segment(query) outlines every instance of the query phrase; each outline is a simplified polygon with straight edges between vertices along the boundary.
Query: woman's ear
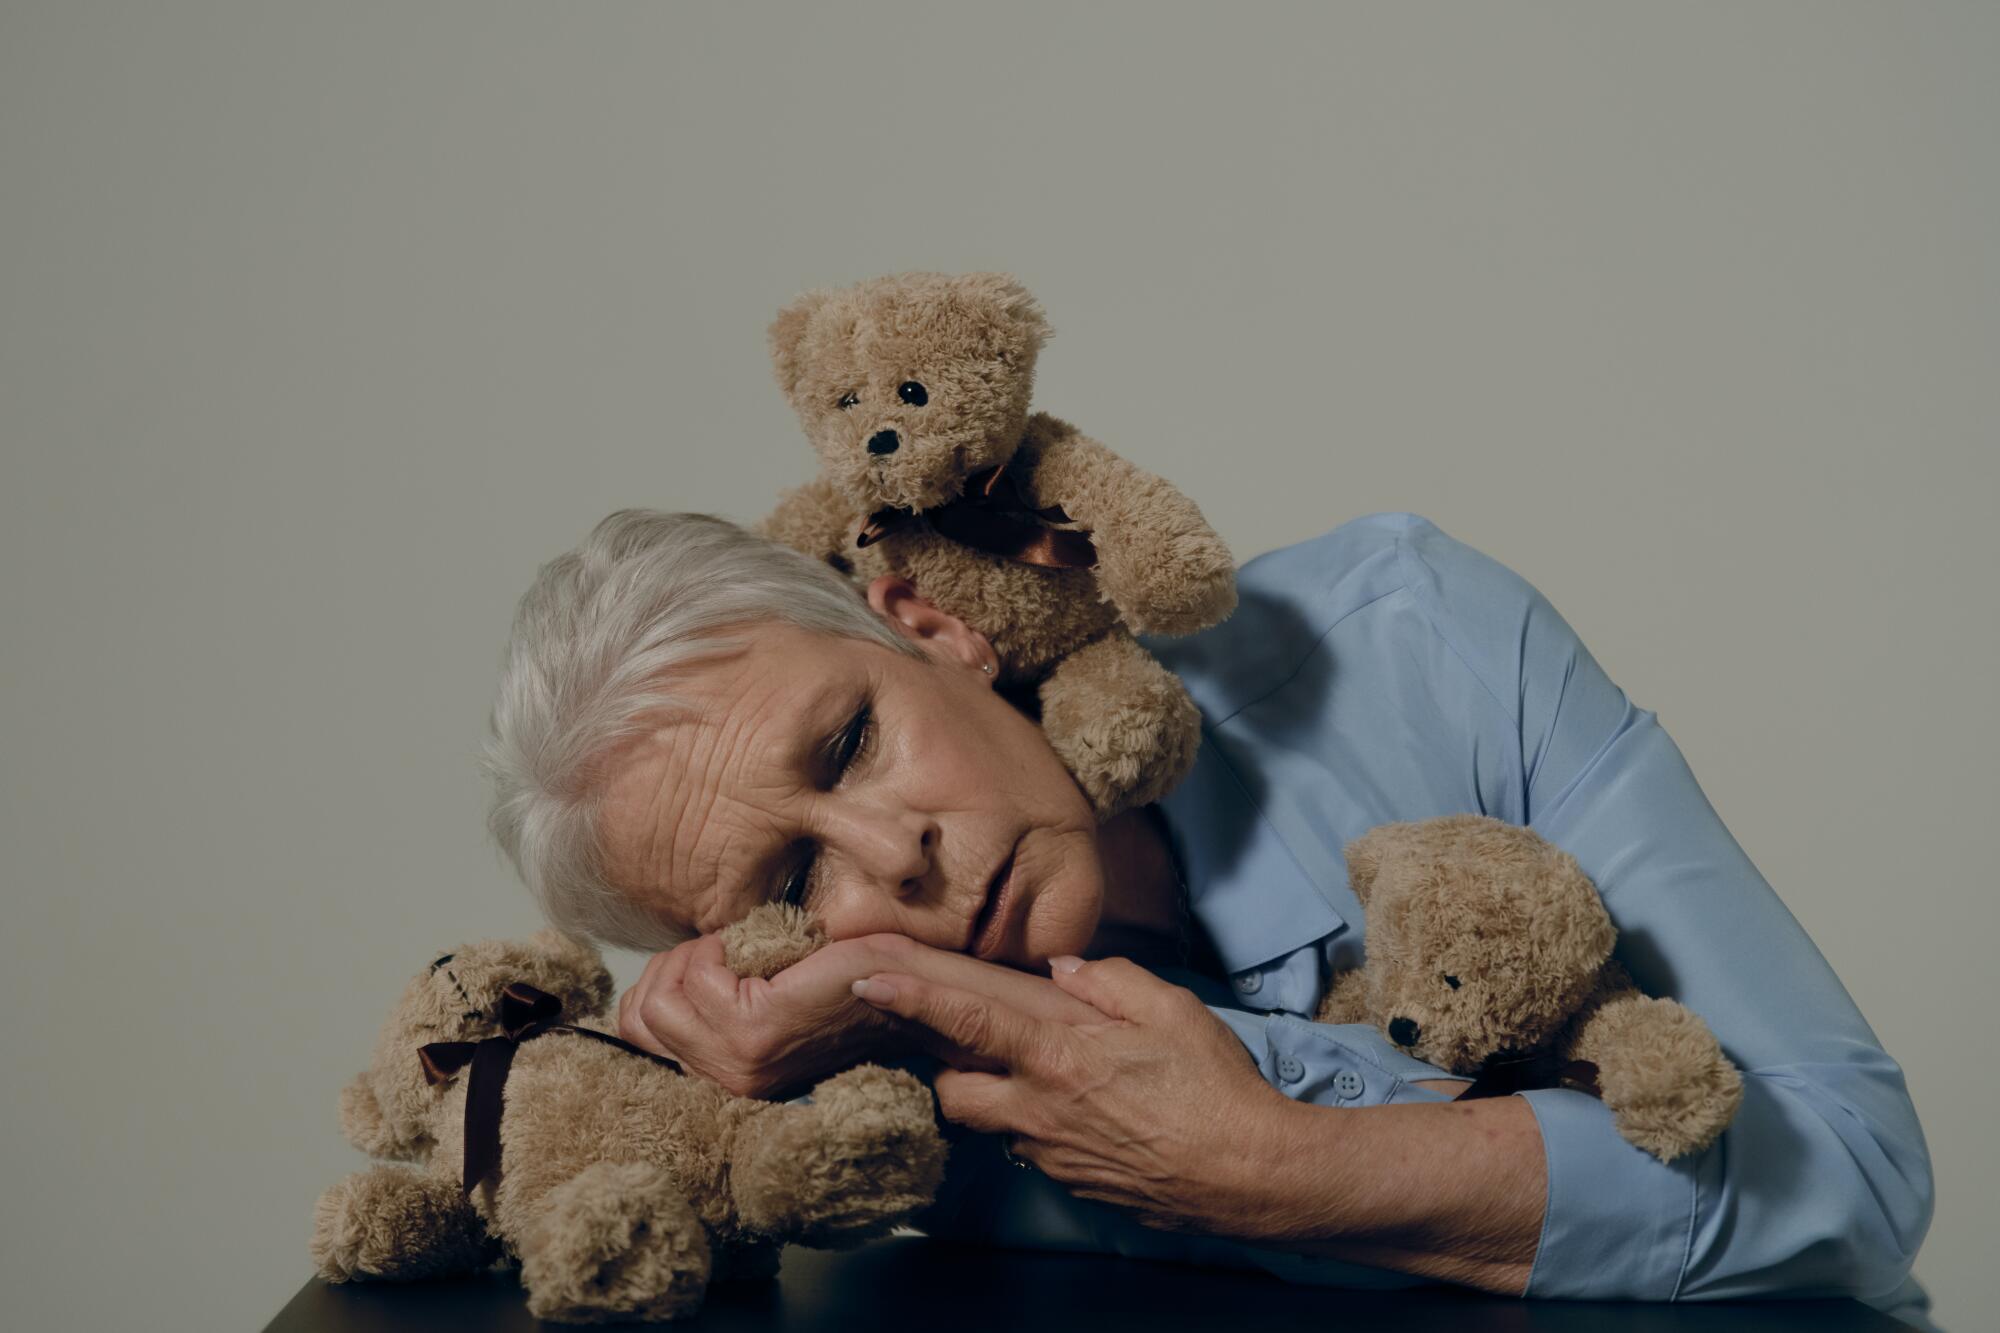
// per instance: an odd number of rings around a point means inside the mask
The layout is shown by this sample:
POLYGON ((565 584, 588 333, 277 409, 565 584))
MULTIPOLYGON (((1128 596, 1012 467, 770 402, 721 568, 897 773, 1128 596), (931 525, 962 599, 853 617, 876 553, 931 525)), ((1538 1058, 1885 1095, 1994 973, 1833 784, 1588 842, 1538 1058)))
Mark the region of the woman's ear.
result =
POLYGON ((962 665, 980 671, 989 681, 997 678, 997 654, 986 637, 956 617, 924 600, 907 578, 884 574, 869 583, 866 594, 869 606, 940 663, 962 665))

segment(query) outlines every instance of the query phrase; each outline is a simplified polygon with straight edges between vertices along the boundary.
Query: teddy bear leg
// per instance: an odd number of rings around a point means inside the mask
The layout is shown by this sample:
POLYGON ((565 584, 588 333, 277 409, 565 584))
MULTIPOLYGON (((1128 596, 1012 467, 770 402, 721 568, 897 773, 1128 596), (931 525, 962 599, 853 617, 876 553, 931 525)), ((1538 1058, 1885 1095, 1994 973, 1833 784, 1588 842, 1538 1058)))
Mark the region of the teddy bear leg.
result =
POLYGON ((1120 812, 1156 801, 1174 787, 1191 767, 1199 744, 1200 716, 1180 681, 1123 629, 1115 629, 1060 660, 1041 686, 1042 726, 1049 741, 1091 801, 1101 822, 1120 812))
POLYGON ((735 1151, 730 1183, 742 1223, 754 1232, 832 1248, 866 1239, 931 1203, 942 1179, 946 1148, 936 1129, 932 1094, 922 1081, 906 1072, 865 1063, 816 1085, 810 1103, 775 1104, 742 1127, 735 1151))
POLYGON ((705 1230, 668 1170, 647 1163, 597 1161, 554 1189, 518 1240, 522 1282, 529 1292, 528 1309, 536 1318, 561 1322, 599 1322, 622 1319, 661 1320, 689 1313, 700 1307, 711 1271, 711 1250, 705 1230))
POLYGON ((332 1283, 367 1278, 409 1280, 479 1269, 492 1261, 496 1254, 482 1223, 454 1179, 405 1168, 378 1166, 349 1176, 323 1193, 316 1204, 310 1251, 318 1276, 332 1283))
POLYGON ((1677 1002, 1631 991, 1597 1003, 1583 1019, 1565 1054, 1596 1064, 1600 1093, 1622 1136, 1664 1161, 1707 1148, 1731 1121, 1742 1099, 1741 1077, 1701 1018, 1677 1002))

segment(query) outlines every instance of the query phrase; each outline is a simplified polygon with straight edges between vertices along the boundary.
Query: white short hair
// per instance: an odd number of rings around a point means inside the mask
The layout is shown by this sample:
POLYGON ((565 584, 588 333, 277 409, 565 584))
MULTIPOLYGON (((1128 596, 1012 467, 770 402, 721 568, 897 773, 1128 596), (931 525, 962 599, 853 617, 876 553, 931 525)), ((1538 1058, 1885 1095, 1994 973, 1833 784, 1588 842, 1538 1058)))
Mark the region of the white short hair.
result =
POLYGON ((774 622, 861 640, 921 658, 922 652, 869 608, 854 585, 828 565, 709 515, 630 509, 606 516, 579 547, 544 564, 520 602, 509 638, 482 764, 494 788, 488 825, 553 925, 619 947, 654 951, 678 944, 688 934, 606 882, 597 826, 605 755, 622 742, 651 729, 666 711, 688 707, 672 691, 674 670, 740 645, 726 630, 774 622))

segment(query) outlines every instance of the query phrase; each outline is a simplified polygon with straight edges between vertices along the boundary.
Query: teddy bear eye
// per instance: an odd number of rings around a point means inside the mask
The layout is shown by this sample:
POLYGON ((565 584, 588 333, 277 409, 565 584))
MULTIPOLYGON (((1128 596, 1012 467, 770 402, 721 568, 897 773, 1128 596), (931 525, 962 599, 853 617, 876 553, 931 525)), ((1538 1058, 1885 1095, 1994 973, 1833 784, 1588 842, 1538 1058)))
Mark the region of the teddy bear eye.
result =
POLYGON ((850 390, 838 400, 837 407, 844 411, 850 409, 859 403, 858 394, 850 390))
POLYGON ((1447 974, 1443 976, 1443 980, 1449 988, 1455 990, 1459 988, 1461 983, 1458 977, 1447 974))
POLYGON ((909 381, 901 384, 898 391, 899 396, 902 401, 913 406, 923 407, 929 399, 924 385, 914 381, 909 381))

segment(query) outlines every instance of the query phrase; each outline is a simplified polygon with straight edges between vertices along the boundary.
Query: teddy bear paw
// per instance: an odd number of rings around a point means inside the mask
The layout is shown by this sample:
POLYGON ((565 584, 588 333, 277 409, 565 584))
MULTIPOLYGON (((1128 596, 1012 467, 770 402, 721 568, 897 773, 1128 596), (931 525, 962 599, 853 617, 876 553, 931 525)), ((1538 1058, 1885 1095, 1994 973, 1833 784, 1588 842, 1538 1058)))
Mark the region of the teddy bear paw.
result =
POLYGON ((825 1247, 840 1247, 877 1235, 931 1203, 942 1180, 947 1147, 937 1129, 931 1090, 910 1073, 865 1063, 826 1080, 813 1089, 811 1101, 767 1114, 733 1166, 731 1185, 743 1224, 755 1232, 825 1247))
POLYGON ((556 1188, 521 1239, 522 1281, 529 1293, 528 1308, 537 1318, 561 1322, 670 1319, 700 1308, 712 1267, 708 1235, 682 1192, 665 1169, 651 1164, 598 1162, 556 1188))
POLYGON ((350 1175, 323 1193, 316 1204, 310 1252, 317 1275, 329 1283, 365 1278, 410 1280, 479 1268, 492 1259, 494 1248, 456 1181, 399 1167, 379 1166, 350 1175))
POLYGON ((1609 1007, 1612 1031, 1600 1033, 1593 1053, 1601 1095, 1622 1137, 1666 1162, 1709 1146, 1734 1117, 1743 1095, 1740 1073, 1723 1054, 1711 1031, 1697 1015, 1671 999, 1634 996, 1609 1007))
POLYGON ((1155 801, 1172 789, 1191 767, 1199 744, 1200 716, 1181 682, 1127 634, 1114 633, 1083 647, 1059 662, 1041 688, 1042 727, 1050 744, 1090 800, 1100 820, 1155 801))

